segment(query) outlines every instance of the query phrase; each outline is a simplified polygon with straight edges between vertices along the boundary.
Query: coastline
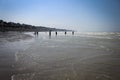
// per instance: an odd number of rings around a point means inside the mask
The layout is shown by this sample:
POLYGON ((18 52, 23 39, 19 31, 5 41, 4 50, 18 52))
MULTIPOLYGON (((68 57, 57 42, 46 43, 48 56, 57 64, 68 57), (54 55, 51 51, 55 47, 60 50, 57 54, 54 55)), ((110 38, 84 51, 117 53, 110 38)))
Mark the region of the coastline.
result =
POLYGON ((11 80, 11 77, 15 71, 15 68, 14 70, 13 66, 15 63, 15 54, 17 50, 21 50, 24 48, 19 48, 17 49, 13 46, 19 46, 19 44, 20 44, 19 42, 22 40, 29 40, 33 38, 33 36, 31 36, 31 35, 20 32, 3 32, 5 33, 1 32, 0 33, 0 80, 11 80), (15 43, 18 42, 19 43, 18 45, 17 45, 13 43, 15 43))
POLYGON ((21 40, 30 39, 34 36, 28 35, 30 34, 26 34, 23 32, 0 32, 0 42, 12 42, 21 40))

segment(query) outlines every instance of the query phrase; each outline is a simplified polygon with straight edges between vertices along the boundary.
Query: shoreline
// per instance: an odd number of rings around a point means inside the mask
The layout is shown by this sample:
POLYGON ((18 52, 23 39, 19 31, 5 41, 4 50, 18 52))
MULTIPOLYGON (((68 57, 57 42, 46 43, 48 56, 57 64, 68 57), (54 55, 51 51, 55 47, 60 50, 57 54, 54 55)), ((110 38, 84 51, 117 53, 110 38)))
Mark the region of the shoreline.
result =
POLYGON ((19 32, 0 32, 0 80, 11 80, 11 76, 14 74, 15 70, 13 66, 15 63, 15 54, 17 50, 21 50, 24 48, 18 48, 16 51, 15 48, 16 50, 15 46, 19 46, 20 43, 19 42, 19 41, 24 40, 28 40, 33 38, 33 36, 31 35, 19 32), (17 43, 15 42, 19 43, 18 45, 17 45, 13 43, 17 43))
POLYGON ((23 33, 25 32, 0 32, 0 42, 12 42, 16 41, 30 39, 34 37, 28 34, 23 33))

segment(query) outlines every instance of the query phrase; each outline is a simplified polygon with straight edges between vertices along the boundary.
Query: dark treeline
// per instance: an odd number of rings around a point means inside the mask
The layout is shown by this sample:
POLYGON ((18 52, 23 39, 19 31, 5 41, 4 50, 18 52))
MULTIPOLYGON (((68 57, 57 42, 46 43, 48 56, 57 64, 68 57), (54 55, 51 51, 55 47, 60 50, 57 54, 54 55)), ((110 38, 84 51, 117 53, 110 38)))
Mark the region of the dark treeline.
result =
POLYGON ((2 20, 0 20, 0 31, 4 31, 2 32, 7 31, 31 31, 36 29, 36 27, 31 25, 23 24, 11 22, 7 22, 2 20))
POLYGON ((46 27, 40 26, 36 26, 25 24, 16 23, 12 22, 8 22, 1 20, 0 21, 0 31, 4 32, 7 31, 39 31, 37 32, 42 31, 67 31, 64 29, 59 29, 46 27))

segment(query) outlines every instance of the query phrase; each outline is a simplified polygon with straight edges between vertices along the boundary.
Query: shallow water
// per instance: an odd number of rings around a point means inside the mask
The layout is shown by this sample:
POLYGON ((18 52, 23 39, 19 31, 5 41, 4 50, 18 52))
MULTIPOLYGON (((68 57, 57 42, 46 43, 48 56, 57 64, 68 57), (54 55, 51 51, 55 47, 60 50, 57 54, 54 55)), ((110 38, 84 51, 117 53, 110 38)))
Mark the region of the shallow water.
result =
MULTIPOLYGON (((14 73, 11 77, 12 80, 119 80, 120 78, 120 68, 119 70, 120 64, 120 33, 112 33, 114 32, 109 33, 105 32, 97 33, 75 33, 75 35, 71 35, 71 33, 68 33, 65 37, 64 33, 59 33, 59 31, 57 37, 54 32, 50 38, 47 33, 39 33, 39 35, 34 36, 34 37, 32 41, 29 45, 30 46, 24 49, 25 50, 20 50, 15 53, 15 63, 12 68, 14 69, 14 73)), ((24 45, 27 41, 26 42, 21 44, 21 45, 25 47, 28 45, 24 45)))

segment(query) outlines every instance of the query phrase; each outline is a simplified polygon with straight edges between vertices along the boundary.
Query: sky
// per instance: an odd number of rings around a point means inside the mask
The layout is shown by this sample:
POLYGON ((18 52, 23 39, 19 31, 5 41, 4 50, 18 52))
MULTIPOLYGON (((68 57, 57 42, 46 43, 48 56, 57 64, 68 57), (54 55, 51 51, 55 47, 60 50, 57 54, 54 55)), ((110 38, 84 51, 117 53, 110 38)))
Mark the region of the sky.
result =
POLYGON ((39 26, 44 26, 49 27, 66 29, 70 29, 78 31, 120 31, 120 0, 0 0, 0 19, 4 20, 8 22, 24 23, 27 24, 39 26))

